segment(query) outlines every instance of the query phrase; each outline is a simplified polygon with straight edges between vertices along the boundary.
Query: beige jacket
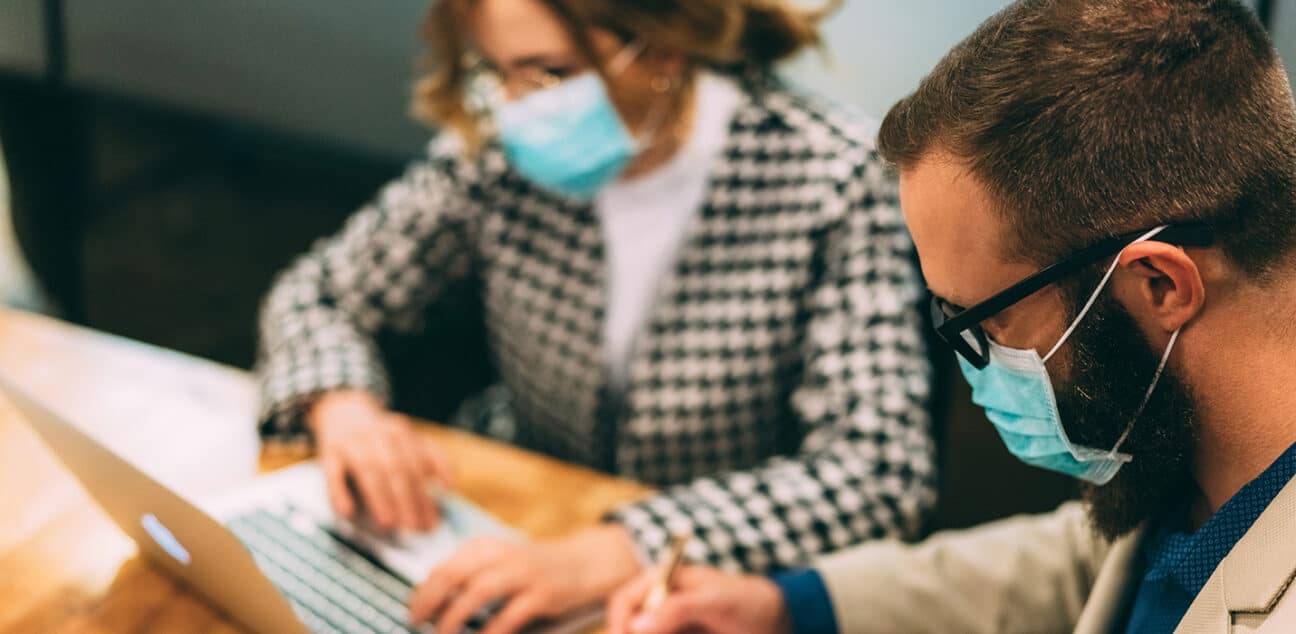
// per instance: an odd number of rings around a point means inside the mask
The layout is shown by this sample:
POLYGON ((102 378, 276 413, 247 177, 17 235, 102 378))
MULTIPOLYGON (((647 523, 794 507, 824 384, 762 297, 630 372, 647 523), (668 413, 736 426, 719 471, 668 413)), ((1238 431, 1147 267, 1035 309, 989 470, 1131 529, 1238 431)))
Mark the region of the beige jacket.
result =
MULTIPOLYGON (((1143 575, 1138 555, 1143 537, 1138 532, 1109 544, 1091 531, 1081 504, 1068 503, 1049 515, 1008 519, 971 530, 939 534, 916 546, 883 541, 827 557, 817 565, 828 587, 842 634, 885 632, 1074 632, 1092 634, 1124 631, 1126 614, 1143 575)), ((1178 627, 1177 632, 1224 632, 1296 633, 1296 591, 1286 592, 1296 574, 1296 480, 1288 483, 1212 575, 1178 627)))

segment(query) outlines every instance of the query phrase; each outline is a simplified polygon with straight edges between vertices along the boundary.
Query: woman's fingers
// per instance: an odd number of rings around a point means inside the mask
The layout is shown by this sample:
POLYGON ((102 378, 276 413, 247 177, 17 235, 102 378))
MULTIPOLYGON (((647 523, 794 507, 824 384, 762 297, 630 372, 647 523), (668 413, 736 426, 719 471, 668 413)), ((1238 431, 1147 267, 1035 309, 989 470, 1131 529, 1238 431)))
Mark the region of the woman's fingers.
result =
POLYGON ((332 508, 337 515, 343 518, 351 519, 355 511, 355 503, 352 498, 347 479, 347 470, 340 456, 330 453, 321 456, 320 461, 326 481, 326 486, 332 508))
POLYGON ((397 449, 400 453, 402 464, 402 476, 412 504, 416 529, 426 531, 435 529, 440 520, 440 515, 437 499, 429 480, 437 475, 428 472, 424 465, 423 448, 429 444, 412 434, 408 442, 399 443, 397 449))
POLYGON ((536 592, 525 592, 510 599, 499 613, 492 618, 480 634, 512 634, 519 631, 525 626, 532 622, 548 615, 545 610, 547 606, 542 596, 536 592))
POLYGON ((384 474, 392 499, 396 515, 395 528, 410 531, 431 529, 432 514, 432 500, 425 487, 421 469, 409 445, 415 439, 411 433, 392 430, 379 442, 377 463, 384 474))
POLYGON ((716 608, 709 606, 697 592, 683 592, 670 595, 651 611, 641 612, 630 621, 629 634, 670 634, 687 631, 691 627, 702 623, 708 611, 716 608))
POLYGON ((609 601, 607 609, 608 627, 609 634, 628 634, 630 621, 637 615, 645 599, 660 576, 660 572, 656 570, 651 570, 641 574, 616 592, 609 601))
POLYGON ((413 593, 410 600, 410 622, 415 624, 427 621, 441 612, 450 598, 476 574, 499 559, 501 554, 501 548, 491 540, 474 540, 467 543, 456 555, 433 571, 428 577, 413 593))
POLYGON ((410 420, 401 415, 386 411, 375 397, 361 392, 342 390, 320 398, 308 414, 308 423, 318 442, 320 462, 325 473, 331 504, 339 516, 350 518, 363 511, 382 529, 432 530, 440 520, 435 497, 428 492, 428 479, 435 478, 446 484, 452 481, 448 460, 434 445, 418 434, 410 420))
POLYGON ((396 502, 390 485, 388 473, 379 465, 374 457, 368 456, 352 463, 352 478, 357 484, 365 511, 374 522, 382 529, 390 529, 395 527, 397 520, 396 502))
POLYGON ((527 581, 518 569, 508 567, 506 563, 501 569, 483 571, 470 580, 456 597, 448 603, 437 623, 437 632, 460 632, 472 616, 490 604, 518 592, 527 581))
POLYGON ((408 420, 367 403, 340 395, 322 400, 315 408, 312 428, 318 444, 321 465, 325 473, 331 504, 339 515, 350 518, 361 510, 383 529, 426 530, 434 527, 437 515, 434 502, 426 492, 425 460, 416 449, 426 443, 419 438, 408 420))
POLYGON ((712 568, 693 566, 685 566, 678 569, 672 581, 670 592, 658 606, 645 606, 644 601, 660 581, 661 570, 657 569, 645 572, 617 592, 608 603, 608 630, 610 634, 652 634, 687 631, 707 624, 707 619, 723 608, 718 599, 725 593, 712 591, 717 588, 728 589, 737 579, 712 568))

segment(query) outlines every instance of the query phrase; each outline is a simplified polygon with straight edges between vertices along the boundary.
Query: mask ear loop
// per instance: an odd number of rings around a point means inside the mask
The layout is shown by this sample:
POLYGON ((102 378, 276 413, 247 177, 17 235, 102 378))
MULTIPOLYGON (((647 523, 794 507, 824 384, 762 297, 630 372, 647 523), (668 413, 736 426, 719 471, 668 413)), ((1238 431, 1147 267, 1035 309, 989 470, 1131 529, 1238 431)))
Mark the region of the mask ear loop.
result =
MULTIPOLYGON (((636 140, 640 152, 651 146, 652 140, 662 128, 667 117, 669 109, 662 98, 658 98, 652 108, 645 116, 642 125, 643 131, 636 140), (645 143, 644 139, 650 140, 645 143)), ((615 77, 621 75, 646 49, 646 42, 636 39, 620 51, 607 65, 607 77, 615 77)), ((666 79, 667 85, 659 89, 659 81, 666 78, 659 77, 653 80, 653 88, 662 96, 677 84, 673 79, 666 79)))
MULTIPOLYGON (((1041 360, 1046 363, 1058 351, 1074 332, 1095 303, 1117 268, 1120 260, 1120 254, 1118 254, 1109 267, 1099 284, 1077 316, 1056 343, 1041 360)), ((1130 244, 1135 244, 1149 240, 1167 228, 1166 224, 1148 232, 1130 244)))
POLYGON ((643 52, 646 48, 646 43, 637 39, 624 47, 608 64, 607 70, 608 76, 617 76, 623 73, 643 52))
MULTIPOLYGON (((1155 372, 1154 377, 1140 404, 1123 433, 1109 452, 1109 456, 1116 457, 1119 450, 1132 431, 1134 425, 1141 415, 1157 386, 1174 348, 1182 327, 1173 333, 1171 337, 1155 372)), ((1127 457, 1124 461, 1128 461, 1127 457)))

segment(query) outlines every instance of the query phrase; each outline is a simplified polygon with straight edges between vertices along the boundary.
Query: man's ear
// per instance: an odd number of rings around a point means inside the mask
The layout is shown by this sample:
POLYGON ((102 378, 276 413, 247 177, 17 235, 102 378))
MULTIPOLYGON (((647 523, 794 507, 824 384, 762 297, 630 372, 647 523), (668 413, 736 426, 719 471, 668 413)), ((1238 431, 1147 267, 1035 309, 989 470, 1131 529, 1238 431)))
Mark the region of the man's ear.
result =
POLYGON ((1194 260, 1180 247, 1152 240, 1133 244, 1126 248, 1119 258, 1119 273, 1132 277, 1123 294, 1127 310, 1141 321, 1157 326, 1166 332, 1177 331, 1200 313, 1205 303, 1205 289, 1202 274, 1194 260))

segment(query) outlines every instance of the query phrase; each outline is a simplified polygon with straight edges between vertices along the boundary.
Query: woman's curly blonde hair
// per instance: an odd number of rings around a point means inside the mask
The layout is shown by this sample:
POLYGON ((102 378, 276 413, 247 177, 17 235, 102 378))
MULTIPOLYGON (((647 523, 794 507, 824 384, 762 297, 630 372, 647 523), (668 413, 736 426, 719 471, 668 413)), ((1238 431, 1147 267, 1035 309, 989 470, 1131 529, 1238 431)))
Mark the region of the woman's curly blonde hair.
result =
MULTIPOLYGON (((581 51, 601 69, 590 36, 590 27, 604 28, 628 40, 638 40, 663 49, 681 53, 696 65, 717 66, 744 64, 768 67, 791 57, 806 48, 821 44, 819 24, 841 5, 841 0, 830 0, 816 9, 797 8, 786 0, 540 0, 560 19, 581 51)), ((413 111, 416 118, 430 125, 458 131, 469 149, 476 149, 481 143, 479 125, 464 103, 468 70, 462 62, 471 51, 468 39, 470 14, 477 0, 434 0, 422 29, 429 49, 425 59, 426 73, 415 84, 413 111)))

